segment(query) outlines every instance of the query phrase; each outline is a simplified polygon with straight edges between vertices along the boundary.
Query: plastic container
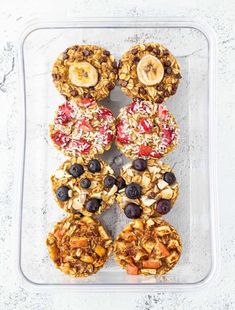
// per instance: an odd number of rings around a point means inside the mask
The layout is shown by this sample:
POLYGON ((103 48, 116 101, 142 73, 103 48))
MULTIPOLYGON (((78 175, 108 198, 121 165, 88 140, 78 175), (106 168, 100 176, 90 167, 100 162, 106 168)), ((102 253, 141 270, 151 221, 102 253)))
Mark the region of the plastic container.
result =
MULTIPOLYGON (((165 290, 184 289, 199 287, 209 282, 215 274, 218 259, 216 206, 215 111, 215 86, 214 81, 215 71, 215 40, 212 32, 207 26, 196 22, 184 20, 122 19, 86 19, 70 22, 48 22, 33 24, 26 29, 22 37, 20 47, 20 61, 23 96, 21 104, 22 114, 22 156, 21 161, 19 207, 20 213, 19 228, 19 270, 24 279, 33 284, 48 287, 76 287, 80 290, 113 290, 122 289, 141 290, 146 289, 165 290), (48 123, 52 118, 57 105, 65 101, 53 85, 50 72, 54 61, 58 54, 72 44, 95 44, 103 46, 112 52, 117 59, 132 45, 145 42, 159 42, 166 46, 177 58, 181 64, 183 78, 176 94, 167 101, 167 105, 178 121, 181 129, 181 138, 179 147, 163 160, 171 164, 174 168, 180 184, 180 196, 174 209, 165 217, 181 234, 183 242, 182 258, 176 267, 164 277, 129 276, 111 258, 102 270, 92 277, 85 279, 70 278, 56 269, 49 258, 45 244, 47 234, 54 224, 65 215, 53 199, 50 181, 50 176, 65 158, 50 143, 48 135, 48 123)), ((101 216, 101 220, 111 233, 114 238, 128 222, 117 207, 113 207, 101 216)), ((130 101, 117 86, 109 98, 101 103, 111 108, 116 116, 120 108, 130 101)), ((126 159, 114 147, 103 156, 117 172, 126 159)))

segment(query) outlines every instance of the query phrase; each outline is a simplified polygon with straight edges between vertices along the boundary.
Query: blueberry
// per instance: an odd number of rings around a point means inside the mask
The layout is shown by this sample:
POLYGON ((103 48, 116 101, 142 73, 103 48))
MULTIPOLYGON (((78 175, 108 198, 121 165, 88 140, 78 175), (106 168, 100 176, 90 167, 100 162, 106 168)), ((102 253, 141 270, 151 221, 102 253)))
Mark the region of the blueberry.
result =
POLYGON ((69 195, 68 194, 69 188, 66 186, 60 186, 56 191, 56 196, 59 200, 64 201, 66 201, 70 199, 69 195))
POLYGON ((88 164, 88 170, 93 173, 98 172, 102 171, 101 170, 101 166, 100 162, 96 159, 92 160, 90 160, 88 164))
POLYGON ((106 188, 110 188, 114 185, 116 184, 116 179, 112 176, 106 176, 104 180, 104 185, 106 188))
POLYGON ((170 185, 174 183, 175 183, 176 179, 175 175, 173 174, 175 173, 170 172, 166 172, 164 175, 163 179, 170 185))
POLYGON ((170 200, 162 199, 157 202, 156 210, 158 213, 163 215, 168 213, 171 209, 171 202, 170 200))
POLYGON ((134 203, 130 203, 128 204, 127 204, 124 210, 125 215, 129 218, 132 219, 136 219, 140 217, 142 213, 142 210, 139 205, 138 205, 134 203))
POLYGON ((134 182, 131 183, 126 187, 125 192, 127 197, 131 199, 135 199, 140 197, 141 195, 141 188, 139 184, 134 182))
POLYGON ((78 164, 74 163, 76 164, 71 165, 69 169, 69 173, 74 177, 76 177, 76 178, 80 176, 84 173, 84 169, 82 165, 78 164))
POLYGON ((85 178, 80 181, 80 185, 82 188, 86 188, 85 189, 90 187, 91 185, 91 181, 87 178, 85 178))
POLYGON ((94 213, 98 211, 101 204, 101 200, 96 198, 92 198, 86 202, 85 207, 88 212, 94 213))
POLYGON ((135 170, 139 171, 143 171, 147 169, 147 161, 143 159, 135 159, 132 164, 132 166, 135 170))
POLYGON ((126 187, 126 183, 124 179, 120 176, 118 176, 116 180, 116 185, 117 183, 118 190, 120 190, 126 187))

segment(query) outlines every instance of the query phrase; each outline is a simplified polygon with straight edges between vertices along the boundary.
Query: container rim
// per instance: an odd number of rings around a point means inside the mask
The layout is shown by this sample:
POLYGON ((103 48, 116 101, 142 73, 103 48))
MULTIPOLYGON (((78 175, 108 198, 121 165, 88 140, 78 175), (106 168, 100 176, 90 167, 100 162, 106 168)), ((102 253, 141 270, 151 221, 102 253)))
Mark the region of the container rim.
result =
POLYGON ((17 263, 16 270, 25 285, 29 285, 35 288, 45 289, 50 288, 62 288, 79 289, 80 292, 90 292, 92 286, 92 292, 110 292, 126 292, 128 287, 128 292, 147 291, 151 290, 156 291, 183 291, 195 289, 200 289, 207 285, 217 276, 220 268, 219 241, 219 235, 218 231, 219 227, 218 208, 217 173, 217 143, 216 118, 216 37, 213 29, 206 23, 200 20, 195 19, 168 17, 157 18, 151 17, 135 17, 131 18, 127 17, 89 17, 84 18, 78 18, 69 21, 63 20, 49 20, 35 19, 27 22, 19 37, 18 46, 18 53, 20 84, 20 93, 21 107, 19 116, 21 120, 20 127, 20 153, 18 167, 18 174, 17 213, 17 245, 18 243, 16 262, 17 263), (130 284, 126 283, 120 284, 115 284, 111 283, 107 284, 42 284, 31 281, 24 273, 21 266, 21 247, 22 225, 22 212, 23 198, 24 178, 26 138, 26 94, 24 64, 23 50, 25 41, 32 32, 42 29, 88 28, 126 28, 137 28, 136 23, 142 28, 148 28, 154 25, 157 28, 192 28, 201 32, 207 40, 209 49, 209 83, 208 98, 210 118, 209 119, 209 166, 210 204, 211 246, 212 251, 211 268, 207 275, 202 279, 196 282, 188 283, 178 283, 171 284, 167 283, 153 284, 146 283, 144 284, 130 284), (86 26, 87 23, 93 23, 93 26, 86 26), (102 22, 102 26, 94 24, 102 22), (148 26, 140 25, 146 23, 148 26))

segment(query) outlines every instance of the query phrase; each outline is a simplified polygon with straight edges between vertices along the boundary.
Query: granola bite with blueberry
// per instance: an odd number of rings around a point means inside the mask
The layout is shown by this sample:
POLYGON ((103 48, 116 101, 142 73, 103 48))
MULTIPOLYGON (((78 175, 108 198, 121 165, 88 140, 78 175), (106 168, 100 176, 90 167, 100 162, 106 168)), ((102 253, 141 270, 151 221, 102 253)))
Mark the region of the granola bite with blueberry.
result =
POLYGON ((149 101, 144 101, 140 99, 136 99, 130 104, 122 108, 117 118, 116 133, 116 144, 119 149, 126 157, 134 159, 139 157, 148 158, 160 158, 166 155, 174 149, 178 145, 179 127, 174 117, 163 104, 157 105, 149 101))
POLYGON ((86 277, 94 274, 102 268, 112 251, 112 240, 103 227, 99 222, 90 217, 82 217, 79 215, 70 215, 55 225, 53 231, 49 233, 46 242, 50 258, 51 258, 57 268, 66 274, 73 277, 86 277))
POLYGON ((115 259, 126 272, 130 275, 141 275, 150 276, 148 275, 160 276, 165 274, 174 268, 180 258, 182 250, 182 245, 180 237, 174 227, 162 219, 160 218, 150 218, 148 219, 136 219, 127 225, 114 242, 114 247, 115 259))
POLYGON ((101 154, 110 149, 113 140, 115 136, 115 118, 110 110, 98 104, 93 99, 85 98, 78 103, 66 102, 58 107, 53 121, 49 126, 49 131, 50 137, 55 147, 66 155, 69 156, 75 156, 92 157, 98 154, 101 154))
POLYGON ((101 47, 93 45, 75 45, 68 48, 62 53, 58 57, 53 66, 52 71, 52 75, 53 81, 57 89, 67 100, 87 98, 92 98, 99 101, 108 96, 110 92, 115 86, 117 77, 118 67, 117 63, 109 51, 101 47))
POLYGON ((52 188, 55 200, 62 209, 70 213, 80 213, 84 215, 89 216, 100 214, 112 205, 115 201, 117 192, 120 185, 118 181, 115 177, 112 168, 104 161, 100 159, 85 159, 81 157, 73 157, 62 164, 51 177, 52 188))
POLYGON ((132 219, 141 218, 148 218, 152 216, 161 216, 167 214, 173 207, 179 193, 179 186, 175 175, 172 171, 171 167, 161 161, 152 159, 146 160, 139 157, 132 162, 128 163, 121 168, 119 179, 122 179, 122 187, 118 189, 117 198, 117 202, 127 217, 132 219))
POLYGON ((131 47, 122 57, 119 64, 118 78, 121 89, 126 95, 132 98, 140 98, 144 100, 149 100, 158 103, 162 103, 168 99, 168 98, 176 93, 181 76, 180 71, 180 66, 175 57, 163 45, 156 43, 149 43, 147 44, 142 44, 131 47))

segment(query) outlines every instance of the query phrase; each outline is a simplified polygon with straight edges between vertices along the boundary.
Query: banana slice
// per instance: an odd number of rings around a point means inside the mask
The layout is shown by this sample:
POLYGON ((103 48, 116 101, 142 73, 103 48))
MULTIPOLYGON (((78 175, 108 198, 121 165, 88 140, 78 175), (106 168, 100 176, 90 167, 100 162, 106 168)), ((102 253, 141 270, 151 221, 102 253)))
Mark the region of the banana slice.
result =
POLYGON ((69 78, 73 84, 79 87, 89 87, 94 86, 97 84, 98 80, 98 73, 96 69, 89 63, 85 61, 81 61, 83 62, 77 62, 73 64, 69 67, 69 78))
POLYGON ((164 75, 164 68, 162 64, 159 60, 159 59, 151 55, 145 55, 139 62, 137 68, 137 74, 140 81, 145 85, 149 86, 157 84, 161 81, 164 75))

